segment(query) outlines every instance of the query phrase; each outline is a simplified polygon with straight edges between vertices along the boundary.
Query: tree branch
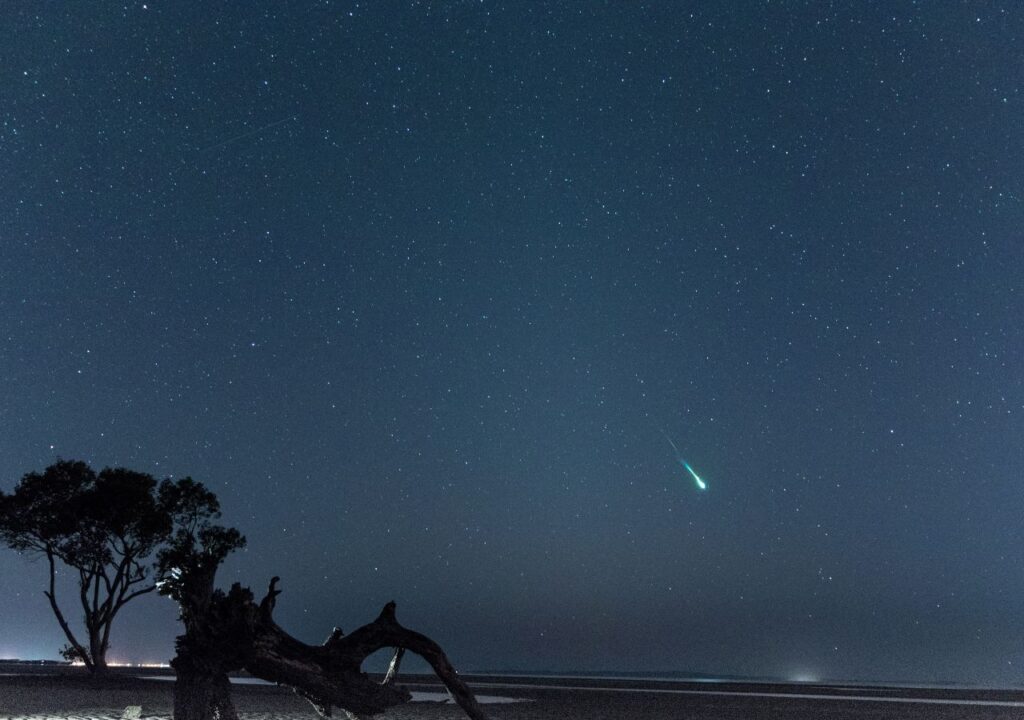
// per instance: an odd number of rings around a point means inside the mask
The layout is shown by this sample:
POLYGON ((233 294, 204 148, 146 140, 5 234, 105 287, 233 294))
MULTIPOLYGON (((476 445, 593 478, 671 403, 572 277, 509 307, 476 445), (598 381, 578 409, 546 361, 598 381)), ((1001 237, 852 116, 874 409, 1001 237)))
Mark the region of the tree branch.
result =
POLYGON ((440 646, 429 638, 417 632, 405 628, 398 623, 395 614, 395 604, 393 601, 386 604, 375 621, 354 631, 346 639, 349 646, 347 651, 363 658, 384 647, 404 648, 421 656, 430 664, 436 675, 440 678, 452 697, 471 719, 481 720, 485 717, 473 694, 461 679, 440 646))
POLYGON ((384 679, 382 682, 383 685, 389 685, 394 683, 397 678, 401 662, 405 652, 405 647, 400 647, 396 649, 387 671, 384 679))
POLYGON ((56 572, 54 558, 54 554, 49 547, 45 550, 49 566, 49 590, 44 592, 57 619, 64 633, 70 644, 79 655, 91 673, 93 667, 91 659, 74 635, 64 617, 56 601, 55 588, 55 578, 56 572))
POLYGON ((472 720, 487 720, 471 691, 462 680, 439 645, 428 637, 403 627, 396 621, 394 601, 385 605, 377 619, 345 636, 335 631, 322 646, 308 646, 291 636, 273 622, 272 613, 280 590, 276 588, 279 577, 271 580, 267 594, 259 604, 255 626, 251 627, 253 649, 244 662, 244 667, 255 676, 294 687, 317 707, 334 705, 355 712, 373 714, 408 700, 408 692, 394 684, 394 677, 404 649, 416 653, 427 661, 455 701, 472 720), (395 666, 383 684, 369 682, 359 668, 367 656, 384 647, 396 647, 395 666))
POLYGON ((136 597, 149 593, 157 589, 157 585, 152 585, 145 588, 135 591, 121 599, 115 606, 114 615, 124 605, 136 597))
POLYGON ((92 606, 95 613, 99 606, 99 593, 100 589, 99 572, 100 563, 98 561, 93 564, 91 576, 91 580, 93 592, 92 606))
POLYGON ((86 625, 91 637, 93 624, 93 614, 88 601, 88 595, 89 583, 86 571, 82 568, 78 568, 79 574, 79 592, 80 602, 84 612, 86 625))
POLYGON ((100 576, 104 583, 105 588, 107 592, 108 596, 112 594, 112 588, 110 580, 105 566, 101 565, 100 568, 100 576))

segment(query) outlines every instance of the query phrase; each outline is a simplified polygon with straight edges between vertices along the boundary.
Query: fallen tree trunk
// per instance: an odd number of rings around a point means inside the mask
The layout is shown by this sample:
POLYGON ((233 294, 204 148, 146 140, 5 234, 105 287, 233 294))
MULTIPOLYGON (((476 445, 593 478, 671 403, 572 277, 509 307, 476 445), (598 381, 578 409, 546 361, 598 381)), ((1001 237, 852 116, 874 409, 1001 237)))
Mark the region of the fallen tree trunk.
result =
POLYGON ((294 638, 277 625, 272 616, 279 590, 277 576, 272 579, 266 596, 257 605, 251 591, 236 583, 227 594, 212 589, 212 579, 191 586, 197 591, 181 597, 185 634, 177 639, 177 655, 172 664, 176 672, 174 720, 235 720, 236 716, 231 700, 227 673, 244 669, 256 677, 291 687, 310 702, 321 716, 328 717, 335 706, 351 715, 374 715, 411 700, 410 692, 394 683, 403 652, 407 650, 425 658, 467 716, 475 720, 486 719, 471 690, 465 685, 439 645, 426 636, 401 626, 395 616, 395 602, 389 602, 374 621, 345 636, 337 627, 321 646, 308 645, 294 638), (383 682, 376 682, 360 669, 367 656, 387 647, 396 647, 396 655, 383 682))

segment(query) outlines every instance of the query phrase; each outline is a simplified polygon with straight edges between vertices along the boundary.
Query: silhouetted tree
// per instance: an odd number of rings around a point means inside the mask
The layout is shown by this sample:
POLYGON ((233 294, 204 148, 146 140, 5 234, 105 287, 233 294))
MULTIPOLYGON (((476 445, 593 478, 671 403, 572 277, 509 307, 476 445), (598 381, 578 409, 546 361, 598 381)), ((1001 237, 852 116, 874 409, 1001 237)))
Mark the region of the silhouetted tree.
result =
POLYGON ((186 513, 187 498, 197 484, 187 478, 177 481, 165 480, 159 485, 151 475, 122 468, 106 468, 96 474, 85 462, 60 460, 40 473, 26 473, 10 495, 0 492, 0 540, 15 550, 44 556, 49 566, 48 590, 43 591, 69 643, 60 652, 66 659, 82 661, 93 675, 104 672, 112 624, 120 610, 130 601, 156 589, 150 578, 147 559, 157 548, 168 541, 186 513), (67 566, 77 578, 79 604, 84 616, 85 635, 80 642, 57 601, 57 561, 67 566))
POLYGON ((375 714, 409 701, 411 694, 395 682, 403 652, 408 649, 427 660, 470 719, 486 720, 482 710, 441 649, 432 639, 400 626, 395 617, 395 603, 387 603, 377 619, 346 636, 336 627, 321 646, 306 645, 288 634, 273 621, 272 613, 279 593, 275 576, 265 597, 257 604, 251 591, 236 582, 227 593, 215 588, 215 573, 227 555, 246 543, 238 531, 211 523, 220 514, 216 497, 199 484, 190 483, 168 488, 166 502, 177 508, 174 519, 177 529, 170 543, 158 553, 159 591, 177 601, 186 631, 176 640, 174 720, 236 720, 227 673, 244 669, 256 677, 288 686, 310 701, 320 715, 329 716, 334 706, 346 713, 375 714), (375 682, 360 670, 364 659, 386 646, 397 649, 384 681, 375 682))

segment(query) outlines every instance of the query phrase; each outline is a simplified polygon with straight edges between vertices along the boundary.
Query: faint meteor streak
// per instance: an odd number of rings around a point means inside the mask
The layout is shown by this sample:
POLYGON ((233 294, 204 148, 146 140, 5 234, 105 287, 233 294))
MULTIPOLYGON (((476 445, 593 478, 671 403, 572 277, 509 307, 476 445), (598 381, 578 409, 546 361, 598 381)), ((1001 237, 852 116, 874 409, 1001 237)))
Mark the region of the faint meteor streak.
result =
POLYGON ((707 485, 706 484, 683 457, 676 445, 663 429, 662 433, 671 446, 675 453, 677 461, 680 465, 686 469, 693 478, 697 486, 701 490, 707 490, 707 485))
POLYGON ((200 152, 206 152, 223 146, 236 141, 256 135, 264 131, 274 127, 296 119, 298 115, 293 115, 286 118, 262 126, 244 133, 239 134, 217 143, 201 149, 200 152))

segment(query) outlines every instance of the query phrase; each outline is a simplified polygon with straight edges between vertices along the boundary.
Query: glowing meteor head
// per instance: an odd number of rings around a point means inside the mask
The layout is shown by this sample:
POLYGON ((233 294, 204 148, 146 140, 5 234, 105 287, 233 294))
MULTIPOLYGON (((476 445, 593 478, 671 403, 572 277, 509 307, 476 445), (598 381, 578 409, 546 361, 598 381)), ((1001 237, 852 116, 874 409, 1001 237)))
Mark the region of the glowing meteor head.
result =
POLYGON ((682 460, 683 464, 688 471, 694 479, 697 486, 700 490, 706 490, 707 488, 706 484, 685 460, 682 460))

